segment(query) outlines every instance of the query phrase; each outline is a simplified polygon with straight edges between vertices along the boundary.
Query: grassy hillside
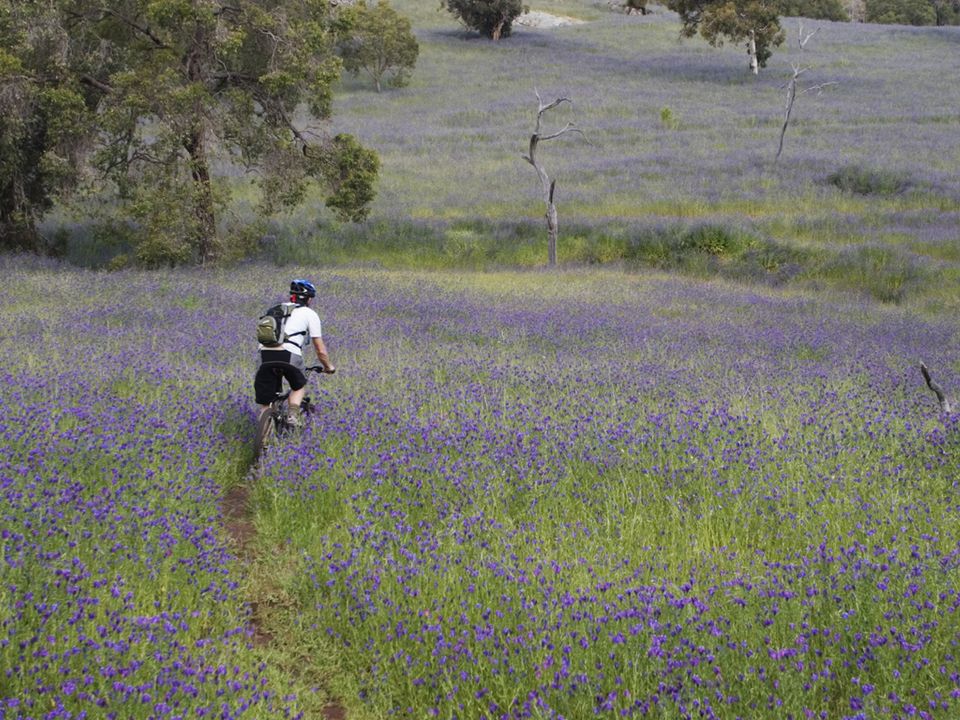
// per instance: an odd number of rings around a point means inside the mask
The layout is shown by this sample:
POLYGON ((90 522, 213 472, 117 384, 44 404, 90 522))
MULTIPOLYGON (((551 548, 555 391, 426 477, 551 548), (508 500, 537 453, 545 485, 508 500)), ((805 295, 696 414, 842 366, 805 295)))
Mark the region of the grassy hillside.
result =
MULTIPOLYGON (((649 17, 624 16, 593 2, 533 2, 533 9, 573 16, 588 22, 556 29, 517 28, 513 37, 496 44, 471 35, 431 3, 398 0, 394 5, 411 17, 422 48, 411 86, 377 95, 363 79, 346 78, 336 104, 335 128, 351 131, 382 154, 383 174, 372 217, 392 223, 413 221, 435 227, 482 218, 491 224, 525 222, 540 226, 543 207, 533 169, 521 159, 534 124, 537 88, 548 99, 564 94, 574 102, 548 119, 550 128, 576 121, 585 137, 570 135, 541 147, 542 161, 557 182, 561 227, 561 260, 578 247, 569 235, 591 235, 599 228, 618 236, 631 235, 629 228, 710 222, 748 228, 765 237, 805 249, 842 248, 856 256, 861 246, 893 252, 898 264, 915 262, 955 280, 960 256, 960 147, 953 141, 960 128, 960 85, 947 75, 943 60, 958 50, 960 30, 806 21, 805 29, 821 28, 801 57, 796 41, 798 19, 783 20, 790 37, 757 79, 748 73, 746 56, 741 47, 712 48, 699 39, 679 41, 677 16, 658 6, 649 17), (806 85, 835 82, 826 92, 799 97, 780 162, 774 164, 785 99, 784 85, 797 61, 807 66, 806 85), (866 180, 858 186, 843 179, 853 174, 866 180)), ((315 217, 309 212, 289 222, 307 229, 315 217)))
MULTIPOLYGON (((742 46, 711 47, 700 39, 680 40, 678 17, 658 5, 644 18, 612 12, 604 2, 532 2, 532 10, 574 17, 583 23, 552 29, 517 26, 514 35, 496 44, 470 33, 434 2, 395 0, 394 6, 411 18, 422 51, 410 86, 377 94, 367 78, 345 76, 337 95, 332 131, 350 131, 381 154, 382 173, 370 220, 359 227, 336 224, 319 198, 299 210, 273 219, 266 232, 279 240, 272 252, 278 261, 376 264, 409 267, 461 267, 530 266, 544 263, 543 201, 534 171, 522 158, 535 122, 537 88, 547 100, 563 95, 572 100, 547 118, 547 131, 573 121, 582 131, 542 145, 539 157, 557 183, 561 263, 613 262, 821 289, 834 288, 864 292, 884 302, 915 302, 925 308, 960 307, 960 144, 960 87, 946 62, 960 50, 960 28, 923 28, 806 21, 805 30, 820 29, 802 55, 797 42, 799 19, 783 19, 789 38, 758 77, 750 75, 742 46), (785 102, 784 86, 795 62, 807 67, 802 87, 833 82, 822 94, 808 93, 798 98, 780 162, 774 163, 785 102), (683 240, 706 225, 706 232, 733 236, 718 253, 683 240)), ((219 169, 236 180, 232 216, 253 223, 248 181, 226 164, 219 169)), ((108 257, 110 246, 84 254, 108 257)))

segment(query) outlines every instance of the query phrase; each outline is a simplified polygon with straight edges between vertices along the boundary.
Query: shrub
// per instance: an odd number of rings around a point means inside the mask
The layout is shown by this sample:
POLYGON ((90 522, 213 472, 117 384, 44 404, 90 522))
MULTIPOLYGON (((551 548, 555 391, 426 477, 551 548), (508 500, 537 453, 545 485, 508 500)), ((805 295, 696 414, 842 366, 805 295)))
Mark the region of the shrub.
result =
POLYGON ((407 83, 419 53, 419 45, 411 29, 410 21, 390 7, 386 0, 380 0, 375 7, 368 7, 366 1, 344 8, 338 18, 338 32, 340 38, 336 46, 347 70, 355 74, 365 71, 374 82, 377 92, 381 91, 384 79, 395 87, 401 87, 407 83))
POLYGON ((905 191, 910 185, 909 178, 905 175, 896 171, 869 169, 858 165, 842 167, 827 177, 827 182, 846 192, 863 195, 877 195, 886 196, 895 195, 905 191))
POLYGON ((821 272, 826 278, 838 281, 841 286, 855 289, 865 293, 884 303, 900 303, 912 288, 924 282, 927 278, 927 274, 912 257, 890 248, 875 246, 859 246, 839 253, 826 263, 821 272))
POLYGON ((811 256, 808 251, 779 243, 770 239, 764 239, 741 254, 725 274, 738 280, 752 282, 759 282, 770 285, 780 285, 788 282, 804 272, 810 264, 811 256))
POLYGON ((660 122, 663 127, 670 130, 678 130, 681 125, 679 118, 670 107, 666 106, 660 110, 660 122))
POLYGON ((717 225, 703 225, 691 229, 684 233, 680 239, 679 249, 683 252, 690 252, 701 253, 716 256, 729 256, 751 244, 752 240, 744 232, 717 225))
POLYGON ((351 134, 338 134, 333 139, 330 150, 319 161, 321 167, 320 171, 332 190, 325 203, 342 221, 359 222, 365 219, 369 213, 369 204, 375 197, 374 185, 379 171, 379 158, 376 152, 362 146, 351 134))
POLYGON ((529 10, 518 0, 442 0, 441 5, 446 8, 469 28, 477 31, 486 37, 496 40, 510 35, 513 21, 521 14, 529 10))

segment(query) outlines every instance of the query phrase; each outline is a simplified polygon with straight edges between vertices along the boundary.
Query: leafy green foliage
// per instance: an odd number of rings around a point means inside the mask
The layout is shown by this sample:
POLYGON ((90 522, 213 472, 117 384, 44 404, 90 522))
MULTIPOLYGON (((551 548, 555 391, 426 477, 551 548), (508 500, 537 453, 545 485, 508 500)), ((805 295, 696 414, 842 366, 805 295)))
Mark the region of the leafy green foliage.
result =
POLYGON ((316 163, 318 169, 333 191, 326 201, 326 205, 334 211, 338 218, 345 221, 360 222, 368 216, 369 210, 368 206, 375 196, 373 185, 379 170, 379 159, 375 152, 363 147, 349 134, 339 134, 334 138, 330 147, 316 163))
POLYGON ((138 257, 149 265, 216 259, 222 246, 217 234, 221 188, 211 169, 217 161, 239 163, 260 173, 267 211, 301 202, 309 182, 326 180, 311 157, 340 153, 340 144, 295 122, 297 109, 306 106, 313 118, 324 119, 330 116, 333 83, 339 78, 341 63, 334 51, 333 11, 326 0, 251 0, 196 2, 184 0, 53 0, 45 4, 0 0, 0 32, 5 50, 0 55, 0 103, 6 103, 0 124, 0 144, 4 149, 0 181, 3 190, 2 223, 30 226, 48 206, 55 188, 75 182, 87 157, 120 201, 120 214, 135 221, 144 234, 138 257))
POLYGON ((698 33, 713 46, 721 46, 725 39, 737 43, 748 41, 752 36, 756 44, 756 55, 759 67, 765 67, 774 47, 780 46, 786 37, 779 23, 779 9, 776 3, 768 0, 668 0, 668 7, 679 14, 682 23, 681 36, 692 37, 698 33))
POLYGON ((670 130, 677 130, 681 128, 681 123, 676 113, 669 106, 664 106, 660 111, 660 122, 663 127, 670 130))
POLYGON ((849 16, 841 0, 779 0, 779 12, 780 16, 798 17, 836 21, 849 21, 849 16))
POLYGON ((883 24, 900 24, 920 26, 937 24, 937 13, 932 2, 928 0, 865 0, 866 21, 883 24))
POLYGON ((441 6, 446 8, 469 28, 475 30, 484 36, 496 40, 511 35, 513 21, 521 14, 528 11, 527 7, 522 4, 521 0, 441 0, 441 6))
POLYGON ((384 0, 380 0, 374 8, 362 0, 357 5, 345 7, 338 16, 338 35, 337 50, 344 64, 345 69, 355 74, 364 71, 373 79, 378 93, 382 90, 382 81, 389 76, 390 85, 401 87, 409 82, 409 75, 415 65, 419 52, 419 45, 412 31, 410 21, 396 11, 384 0))
POLYGON ((955 25, 960 24, 960 0, 933 0, 932 5, 935 15, 936 26, 955 25))
POLYGON ((34 228, 37 220, 50 206, 57 194, 74 188, 79 177, 76 159, 82 148, 83 138, 90 127, 90 107, 82 87, 69 77, 67 64, 72 40, 53 22, 53 12, 43 3, 22 3, 0 0, 0 248, 38 249, 40 241, 34 228))

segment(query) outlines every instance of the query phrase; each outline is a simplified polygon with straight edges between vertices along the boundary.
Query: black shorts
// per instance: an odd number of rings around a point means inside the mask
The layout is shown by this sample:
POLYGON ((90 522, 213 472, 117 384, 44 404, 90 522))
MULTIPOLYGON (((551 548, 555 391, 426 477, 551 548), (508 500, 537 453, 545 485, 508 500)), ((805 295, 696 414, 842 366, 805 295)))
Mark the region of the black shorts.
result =
POLYGON ((261 350, 257 371, 254 380, 254 387, 256 402, 261 405, 269 405, 282 390, 284 377, 292 390, 298 390, 304 387, 307 383, 302 356, 293 354, 285 350, 261 350), (262 363, 268 362, 283 362, 288 364, 283 367, 263 367, 262 363))

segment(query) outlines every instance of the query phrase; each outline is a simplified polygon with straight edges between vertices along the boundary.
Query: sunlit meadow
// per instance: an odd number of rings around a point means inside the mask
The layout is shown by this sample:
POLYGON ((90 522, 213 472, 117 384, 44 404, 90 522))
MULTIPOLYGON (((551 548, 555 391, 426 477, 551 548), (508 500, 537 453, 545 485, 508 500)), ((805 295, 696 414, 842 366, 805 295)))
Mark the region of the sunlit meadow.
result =
MULTIPOLYGON (((374 216, 439 226, 480 217, 492 222, 529 222, 542 227, 543 205, 535 172, 522 158, 534 128, 538 89, 546 101, 565 95, 572 101, 545 116, 545 132, 574 122, 584 133, 542 143, 540 159, 556 182, 561 233, 608 232, 667 223, 719 222, 745 227, 789 245, 825 253, 837 247, 886 247, 909 258, 934 259, 939 270, 956 272, 955 240, 960 237, 958 167, 960 87, 948 69, 960 46, 960 28, 924 29, 804 20, 804 32, 817 31, 801 54, 797 41, 800 19, 782 19, 788 38, 758 77, 750 75, 743 46, 712 48, 699 38, 680 40, 677 16, 656 4, 648 16, 618 15, 602 0, 553 0, 530 4, 532 8, 582 19, 582 24, 547 29, 518 26, 513 36, 497 45, 467 34, 432 2, 397 0, 393 4, 412 18, 422 51, 409 87, 378 95, 361 79, 346 78, 336 101, 334 126, 353 133, 379 151, 384 165, 374 216), (831 82, 822 92, 798 97, 780 161, 774 163, 786 97, 784 87, 795 63, 806 68, 800 89, 831 82), (855 169, 898 178, 896 185, 852 188, 831 181, 832 175, 855 169)), ((560 244, 561 259, 585 259, 574 243, 560 244)), ((291 221, 287 231, 316 218, 309 210, 291 221)), ((323 250, 326 232, 313 240, 323 250)))
MULTIPOLYGON (((605 2, 544 1, 535 7, 588 21, 553 30, 522 28, 500 46, 470 37, 431 1, 395 0, 414 23, 422 51, 410 87, 377 94, 360 79, 346 78, 338 92, 333 129, 353 132, 382 155, 383 172, 370 221, 355 228, 334 224, 319 202, 271 222, 268 262, 204 271, 98 273, 20 257, 2 259, 0 422, 0 718, 413 718, 480 719, 617 717, 830 719, 960 718, 960 425, 942 414, 917 369, 923 360, 955 398, 960 387, 960 205, 957 84, 948 61, 958 55, 959 30, 824 23, 801 57, 792 34, 758 79, 748 74, 742 48, 677 40, 677 19, 661 8, 642 18, 611 13, 605 2), (337 375, 313 380, 317 412, 304 432, 251 465, 253 321, 295 275, 313 277, 337 375), (543 265, 542 206, 533 170, 521 159, 537 110, 534 92, 571 97, 551 123, 576 122, 585 131, 541 148, 558 185, 561 271, 503 269, 543 265), (811 83, 836 82, 825 93, 802 96, 779 163, 773 164, 791 62, 804 62, 811 83), (229 536, 221 500, 236 487, 247 487, 257 538, 243 548, 229 536)), ((70 252, 105 264, 116 247, 95 236, 70 252)), ((237 178, 231 213, 242 221, 250 212, 244 181, 237 178)))
POLYGON ((20 259, 4 263, 3 312, 32 335, 5 333, 0 456, 2 559, 0 572, 0 706, 9 718, 316 717, 335 698, 351 717, 534 718, 584 717, 955 718, 960 708, 960 493, 956 418, 942 418, 916 367, 923 359, 946 388, 960 387, 957 326, 864 301, 821 298, 646 274, 588 271, 467 274, 251 266, 230 272, 92 273, 20 259), (311 389, 319 410, 301 437, 271 450, 250 476, 252 326, 257 310, 277 297, 290 273, 317 279, 326 338, 340 370, 311 389), (224 490, 247 482, 258 532, 251 558, 230 544, 218 505, 224 490), (272 646, 253 645, 253 605, 272 646))

